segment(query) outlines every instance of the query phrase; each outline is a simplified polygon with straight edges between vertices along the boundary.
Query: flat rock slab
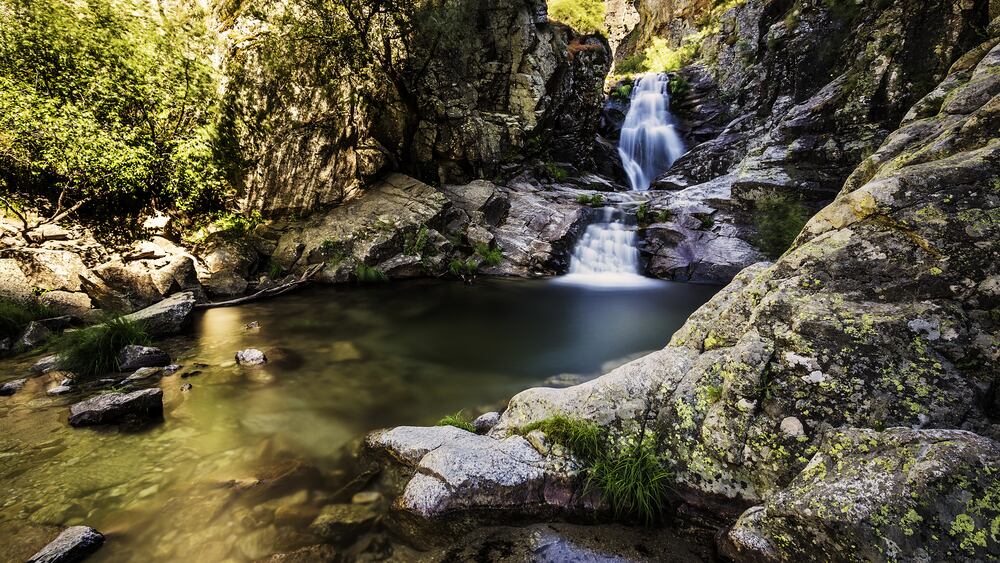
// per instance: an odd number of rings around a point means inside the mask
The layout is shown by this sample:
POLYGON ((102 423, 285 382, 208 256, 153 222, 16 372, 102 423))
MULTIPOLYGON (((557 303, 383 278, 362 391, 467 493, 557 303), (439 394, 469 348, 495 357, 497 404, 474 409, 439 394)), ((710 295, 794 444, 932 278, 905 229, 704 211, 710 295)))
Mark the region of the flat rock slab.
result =
POLYGON ((122 349, 118 359, 120 371, 133 371, 140 368, 153 367, 161 367, 169 365, 171 361, 170 355, 158 348, 138 345, 129 345, 122 349))
POLYGON ((145 389, 129 393, 109 393, 96 396, 71 406, 69 421, 71 425, 75 427, 92 425, 113 424, 124 422, 144 422, 162 419, 163 414, 162 395, 162 389, 145 389))
POLYGON ((30 558, 27 563, 68 563, 81 561, 98 549, 104 542, 104 536, 95 529, 84 526, 73 526, 65 530, 55 539, 30 558))
POLYGON ((151 306, 128 315, 127 319, 141 324, 148 335, 152 337, 168 336, 181 332, 190 321, 196 300, 193 292, 182 292, 169 297, 151 306))

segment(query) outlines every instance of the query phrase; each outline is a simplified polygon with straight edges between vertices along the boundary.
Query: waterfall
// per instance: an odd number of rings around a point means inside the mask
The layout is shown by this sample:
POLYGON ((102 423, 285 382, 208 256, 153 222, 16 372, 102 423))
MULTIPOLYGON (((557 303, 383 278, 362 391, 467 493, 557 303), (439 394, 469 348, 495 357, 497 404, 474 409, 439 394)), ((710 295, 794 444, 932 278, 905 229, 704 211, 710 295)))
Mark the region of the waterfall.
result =
POLYGON ((665 172, 684 151, 684 146, 669 111, 669 76, 665 74, 647 74, 635 81, 631 96, 631 103, 620 134, 619 153, 633 191, 646 191, 656 177, 665 172))
POLYGON ((585 233, 577 243, 572 253, 568 275, 559 278, 560 282, 595 287, 617 287, 647 285, 656 282, 642 276, 640 270, 639 252, 636 247, 636 231, 625 223, 625 212, 612 207, 606 207, 601 210, 602 215, 599 221, 587 226, 585 233))

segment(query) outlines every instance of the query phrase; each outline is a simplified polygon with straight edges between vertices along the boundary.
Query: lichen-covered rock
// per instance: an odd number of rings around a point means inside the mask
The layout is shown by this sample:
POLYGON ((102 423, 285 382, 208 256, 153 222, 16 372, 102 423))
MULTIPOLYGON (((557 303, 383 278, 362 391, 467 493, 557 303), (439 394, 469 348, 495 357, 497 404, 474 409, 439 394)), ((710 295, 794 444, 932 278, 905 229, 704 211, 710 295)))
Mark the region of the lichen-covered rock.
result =
POLYGON ((138 345, 128 345, 121 350, 118 357, 118 366, 120 371, 126 372, 135 370, 146 367, 163 367, 169 365, 171 361, 169 354, 158 348, 138 345))
POLYGON ((881 432, 853 428, 828 433, 816 455, 791 483, 760 506, 748 509, 721 541, 722 553, 735 560, 792 561, 807 559, 885 561, 980 561, 1000 558, 1000 443, 968 432, 949 430, 914 430, 897 428, 881 432))
POLYGON ((75 404, 71 406, 69 420, 70 424, 75 427, 94 425, 129 423, 143 423, 162 419, 163 415, 162 393, 161 389, 145 389, 128 393, 112 392, 99 395, 75 404))
POLYGON ((28 559, 28 563, 74 563, 83 560, 98 549, 104 543, 104 536, 95 529, 84 526, 73 526, 64 530, 54 540, 28 559))
POLYGON ((191 292, 181 292, 173 295, 155 304, 126 316, 127 319, 140 324, 147 334, 152 337, 168 336, 179 333, 190 323, 195 303, 195 295, 191 292))

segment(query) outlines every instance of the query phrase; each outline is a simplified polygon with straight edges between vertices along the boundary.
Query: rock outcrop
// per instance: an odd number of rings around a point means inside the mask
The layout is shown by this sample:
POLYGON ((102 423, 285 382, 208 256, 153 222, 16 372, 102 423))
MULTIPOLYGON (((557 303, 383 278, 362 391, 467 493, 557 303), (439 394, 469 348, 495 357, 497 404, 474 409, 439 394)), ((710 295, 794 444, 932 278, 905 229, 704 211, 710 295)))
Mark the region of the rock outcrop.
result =
POLYGON ((72 563, 81 561, 98 549, 104 542, 104 536, 95 529, 84 526, 73 526, 66 529, 48 545, 28 559, 28 563, 72 563))

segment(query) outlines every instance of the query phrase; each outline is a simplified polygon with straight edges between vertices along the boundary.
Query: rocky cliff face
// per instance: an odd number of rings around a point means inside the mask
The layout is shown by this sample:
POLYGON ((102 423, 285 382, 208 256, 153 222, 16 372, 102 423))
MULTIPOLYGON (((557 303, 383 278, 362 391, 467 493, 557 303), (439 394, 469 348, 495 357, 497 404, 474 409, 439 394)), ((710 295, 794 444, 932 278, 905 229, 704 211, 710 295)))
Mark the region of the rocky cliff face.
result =
MULTIPOLYGON (((494 501, 523 510, 580 509, 588 500, 573 493, 574 465, 556 450, 536 448, 538 456, 521 456, 527 489, 493 475, 491 462, 477 463, 492 441, 513 446, 509 432, 554 414, 597 422, 622 441, 634 440, 641 428, 654 428, 686 502, 721 516, 752 504, 721 544, 726 554, 741 560, 788 561, 805 558, 851 560, 864 544, 863 558, 874 560, 986 560, 1000 555, 995 527, 1000 518, 996 464, 1000 431, 1000 330, 995 313, 1000 304, 997 233, 1000 198, 1000 77, 1000 21, 993 21, 991 38, 960 57, 940 83, 905 113, 901 126, 855 169, 834 202, 812 219, 793 248, 775 264, 750 267, 690 319, 665 349, 575 388, 526 390, 513 399, 496 427, 465 450, 456 446, 465 480, 438 466, 421 476, 453 484, 440 494, 484 507, 494 501)), ((378 436, 372 446, 394 451, 408 448, 406 442, 381 443, 378 436)), ((416 456, 410 463, 418 472, 427 459, 416 456)), ((420 512, 403 498, 403 510, 420 512)), ((438 494, 437 507, 449 504, 438 494)))
MULTIPOLYGON (((601 38, 577 36, 570 28, 549 24, 542 0, 473 2, 461 0, 448 5, 456 21, 441 44, 411 47, 411 59, 396 60, 410 81, 404 96, 381 68, 371 68, 371 77, 345 76, 334 68, 337 53, 327 53, 298 39, 283 36, 279 22, 287 22, 287 13, 271 5, 262 20, 259 12, 245 11, 228 25, 226 133, 246 169, 240 184, 248 207, 269 214, 328 206, 349 199, 384 165, 433 183, 452 183, 496 175, 504 163, 519 159, 522 152, 539 152, 543 148, 555 159, 579 163, 589 159, 610 58, 608 46, 601 38)), ((295 9, 294 2, 278 5, 285 9, 295 9)))

